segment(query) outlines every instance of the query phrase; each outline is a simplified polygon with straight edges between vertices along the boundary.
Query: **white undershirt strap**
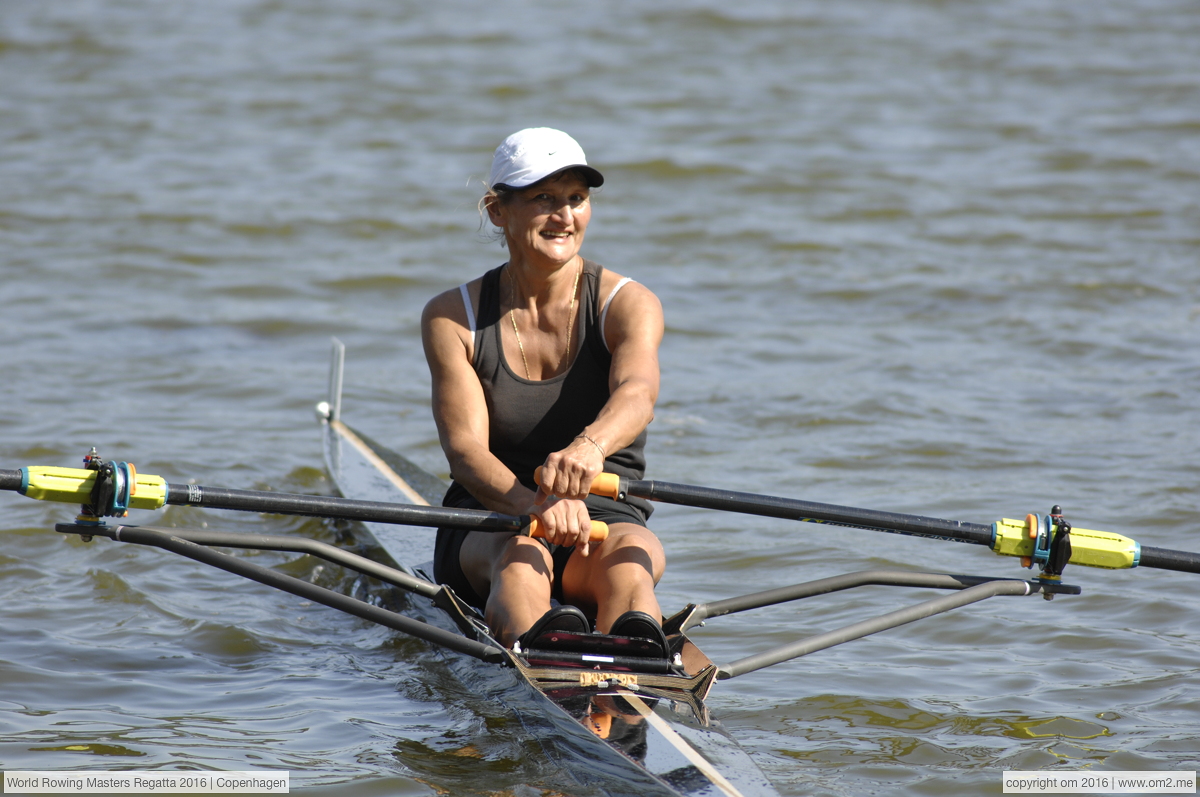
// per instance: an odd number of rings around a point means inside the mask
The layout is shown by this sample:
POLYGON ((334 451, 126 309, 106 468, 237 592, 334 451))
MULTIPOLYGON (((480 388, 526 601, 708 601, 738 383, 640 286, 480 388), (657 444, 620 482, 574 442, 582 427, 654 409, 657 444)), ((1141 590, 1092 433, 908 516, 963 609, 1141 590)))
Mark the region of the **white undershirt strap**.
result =
POLYGON ((607 351, 608 346, 605 334, 605 323, 608 310, 615 295, 628 283, 634 281, 628 277, 623 277, 617 284, 606 298, 604 302, 600 318, 599 328, 601 339, 607 351))
POLYGON ((468 285, 465 283, 459 286, 467 316, 469 330, 473 335, 476 331, 476 317, 468 291, 468 285))

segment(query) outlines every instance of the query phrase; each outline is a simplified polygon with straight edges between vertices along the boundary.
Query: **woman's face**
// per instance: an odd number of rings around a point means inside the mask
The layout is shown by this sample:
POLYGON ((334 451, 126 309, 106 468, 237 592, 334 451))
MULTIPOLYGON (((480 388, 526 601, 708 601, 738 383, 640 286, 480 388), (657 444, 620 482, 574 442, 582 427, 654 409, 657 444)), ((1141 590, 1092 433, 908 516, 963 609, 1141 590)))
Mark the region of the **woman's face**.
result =
POLYGON ((570 263, 580 251, 591 213, 590 190, 585 181, 570 171, 558 176, 553 176, 527 188, 515 191, 507 202, 494 201, 488 205, 491 222, 503 230, 511 254, 514 258, 560 266, 570 263))

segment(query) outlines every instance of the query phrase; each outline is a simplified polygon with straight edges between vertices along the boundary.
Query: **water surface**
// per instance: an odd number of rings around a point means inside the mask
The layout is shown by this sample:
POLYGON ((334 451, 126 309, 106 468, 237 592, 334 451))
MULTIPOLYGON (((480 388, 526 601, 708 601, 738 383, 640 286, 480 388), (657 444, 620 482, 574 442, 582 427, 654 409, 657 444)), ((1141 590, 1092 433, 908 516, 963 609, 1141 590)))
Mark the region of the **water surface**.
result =
MULTIPOLYGON (((603 4, 341 2, 69 0, 0 3, 0 314, 0 461, 74 466, 89 446, 179 483, 328 492, 311 406, 323 396, 330 335, 348 343, 346 420, 442 474, 417 326, 424 301, 504 260, 480 230, 475 204, 496 143, 518 127, 547 124, 571 131, 609 179, 597 200, 586 254, 655 289, 666 307, 662 394, 650 441, 651 477, 981 522, 1063 506, 1076 526, 1123 532, 1149 545, 1195 550, 1200 357, 1200 7, 1183 0, 1068 5, 1021 0, 603 4)), ((582 794, 563 770, 545 764, 539 740, 460 685, 446 659, 422 645, 156 551, 65 541, 49 529, 71 511, 7 495, 0 539, 0 764, 6 769, 288 768, 297 794, 582 794)), ((711 707, 786 795, 994 795, 1004 769, 1196 770, 1200 723, 1196 577, 1157 571, 1069 571, 1084 595, 1055 601, 1000 599, 717 686, 711 707)), ((654 516, 670 558, 660 597, 666 608, 880 565, 1018 577, 1027 571, 980 548, 665 507, 654 516)), ((709 623, 696 638, 721 661, 927 597, 870 589, 709 623)), ((352 529, 327 522, 173 508, 132 522, 305 534, 350 544, 352 529)), ((341 570, 273 553, 258 560, 348 591, 366 589, 341 570)))

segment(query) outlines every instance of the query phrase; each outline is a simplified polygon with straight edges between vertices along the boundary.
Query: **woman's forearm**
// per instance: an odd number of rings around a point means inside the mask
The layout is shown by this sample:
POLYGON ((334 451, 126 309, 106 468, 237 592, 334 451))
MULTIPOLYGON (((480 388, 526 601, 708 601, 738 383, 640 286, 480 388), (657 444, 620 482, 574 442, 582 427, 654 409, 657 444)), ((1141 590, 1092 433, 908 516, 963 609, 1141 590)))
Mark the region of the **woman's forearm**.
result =
POLYGON ((596 419, 580 431, 593 443, 601 447, 606 457, 632 444, 654 418, 654 405, 658 392, 641 380, 631 380, 618 385, 596 419))
POLYGON ((465 488, 489 510, 506 514, 518 515, 527 512, 534 499, 535 492, 522 485, 514 473, 489 451, 478 446, 457 448, 445 447, 452 478, 465 488))

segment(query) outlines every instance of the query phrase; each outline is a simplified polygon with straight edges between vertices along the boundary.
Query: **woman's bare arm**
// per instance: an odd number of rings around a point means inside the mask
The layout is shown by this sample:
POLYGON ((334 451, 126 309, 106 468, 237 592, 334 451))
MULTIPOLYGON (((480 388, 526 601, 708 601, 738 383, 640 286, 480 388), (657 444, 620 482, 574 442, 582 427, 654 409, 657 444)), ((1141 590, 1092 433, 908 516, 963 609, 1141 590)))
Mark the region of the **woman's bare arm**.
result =
POLYGON ((566 448, 549 456, 543 468, 543 486, 538 492, 538 501, 550 494, 572 498, 585 498, 588 486, 603 469, 604 456, 631 444, 652 420, 659 389, 659 371, 658 350, 665 331, 661 304, 653 292, 640 284, 630 282, 614 297, 606 318, 605 337, 613 358, 609 378, 610 397, 595 420, 566 448))

